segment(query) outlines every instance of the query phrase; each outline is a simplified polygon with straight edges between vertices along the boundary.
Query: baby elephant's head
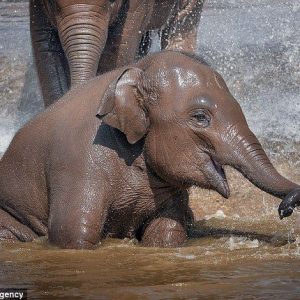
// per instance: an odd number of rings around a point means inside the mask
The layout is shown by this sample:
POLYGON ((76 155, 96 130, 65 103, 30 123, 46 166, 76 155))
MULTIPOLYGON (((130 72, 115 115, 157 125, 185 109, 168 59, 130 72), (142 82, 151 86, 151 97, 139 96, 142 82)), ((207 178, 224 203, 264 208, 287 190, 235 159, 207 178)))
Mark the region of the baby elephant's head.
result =
POLYGON ((145 137, 144 153, 148 164, 157 175, 166 181, 180 188, 184 188, 194 185, 215 190, 225 197, 229 197, 229 188, 223 168, 224 164, 232 166, 241 172, 256 185, 262 189, 281 198, 298 186, 279 175, 270 162, 254 134, 250 131, 240 106, 230 93, 222 77, 216 72, 195 58, 176 52, 163 52, 142 60, 133 67, 127 69, 110 85, 103 98, 97 115, 103 118, 104 122, 122 131, 127 137, 128 142, 132 144, 145 137))

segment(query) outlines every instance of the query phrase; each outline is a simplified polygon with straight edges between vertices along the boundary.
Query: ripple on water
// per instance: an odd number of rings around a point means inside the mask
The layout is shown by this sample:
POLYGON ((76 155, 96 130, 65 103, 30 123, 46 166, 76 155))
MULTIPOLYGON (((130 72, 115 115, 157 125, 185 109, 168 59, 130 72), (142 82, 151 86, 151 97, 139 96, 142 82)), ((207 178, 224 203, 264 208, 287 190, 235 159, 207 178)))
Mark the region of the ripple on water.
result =
POLYGON ((87 294, 91 295, 90 299, 98 299, 99 295, 105 295, 111 299, 118 297, 122 299, 138 299, 142 296, 146 299, 166 299, 181 294, 183 300, 192 297, 217 296, 220 290, 224 296, 237 297, 241 294, 256 296, 268 296, 283 295, 282 291, 296 296, 299 291, 300 283, 299 236, 296 237, 296 242, 280 246, 276 246, 263 240, 249 238, 245 236, 216 236, 212 235, 190 240, 185 247, 172 249, 146 248, 142 247, 133 240, 106 240, 94 251, 61 250, 49 245, 45 237, 31 243, 15 243, 1 242, 0 265, 0 278, 2 286, 13 286, 18 285, 29 288, 32 295, 38 299, 45 296, 59 298, 72 293, 80 298, 87 294), (279 280, 284 281, 279 292, 277 287, 279 280), (260 292, 252 287, 260 287, 260 292))

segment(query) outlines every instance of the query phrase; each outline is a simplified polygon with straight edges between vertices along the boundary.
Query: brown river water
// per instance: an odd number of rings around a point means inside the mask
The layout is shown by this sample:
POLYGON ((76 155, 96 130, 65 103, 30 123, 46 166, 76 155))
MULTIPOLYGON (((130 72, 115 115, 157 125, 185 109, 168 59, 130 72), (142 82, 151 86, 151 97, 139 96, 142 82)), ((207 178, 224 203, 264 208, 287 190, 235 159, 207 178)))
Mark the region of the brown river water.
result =
MULTIPOLYGON (((289 219, 280 221, 277 215, 278 200, 260 191, 245 180, 236 172, 227 169, 232 198, 225 200, 211 191, 191 190, 191 204, 198 224, 190 233, 191 239, 184 247, 172 249, 143 248, 133 240, 106 240, 94 251, 62 250, 49 245, 45 237, 30 243, 18 243, 0 242, 0 288, 28 288, 28 299, 300 299, 300 212, 295 212, 289 219)), ((239 100, 254 131, 259 137, 279 172, 300 184, 299 95, 299 39, 295 31, 300 10, 299 1, 261 0, 252 6, 251 1, 226 0, 222 1, 207 0, 207 5, 203 12, 202 24, 211 29, 199 31, 202 42, 201 50, 226 79, 230 88, 239 100), (219 27, 225 28, 226 39, 220 39, 215 33, 220 33, 219 27), (285 116, 282 127, 276 126, 283 111, 285 116), (265 112, 273 107, 271 116, 265 112), (256 29, 248 32, 252 25, 256 29), (257 22, 270 22, 263 25, 257 22), (260 35, 258 29, 263 29, 260 35)), ((22 1, 15 3, 0 1, 0 154, 4 150, 16 129, 25 121, 42 108, 31 55, 27 3, 22 1)))
POLYGON ((0 266, 0 276, 1 286, 10 287, 22 287, 28 289, 29 299, 271 299, 300 299, 300 291, 300 240, 290 243, 283 237, 240 235, 222 233, 222 234, 191 239, 185 247, 174 249, 162 249, 141 247, 131 240, 107 240, 94 251, 61 250, 48 245, 46 239, 38 240, 32 243, 1 243, 0 266))

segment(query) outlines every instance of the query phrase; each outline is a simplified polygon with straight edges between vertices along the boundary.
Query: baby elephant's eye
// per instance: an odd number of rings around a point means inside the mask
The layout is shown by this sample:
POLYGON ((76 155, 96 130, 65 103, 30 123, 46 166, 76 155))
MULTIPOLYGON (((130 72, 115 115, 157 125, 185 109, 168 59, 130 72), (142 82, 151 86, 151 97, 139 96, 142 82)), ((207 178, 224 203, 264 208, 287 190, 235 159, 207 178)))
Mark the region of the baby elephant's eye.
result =
POLYGON ((198 111, 194 113, 193 113, 192 117, 194 121, 196 121, 198 126, 199 124, 202 127, 208 127, 210 124, 210 120, 211 120, 209 115, 204 111, 198 111))

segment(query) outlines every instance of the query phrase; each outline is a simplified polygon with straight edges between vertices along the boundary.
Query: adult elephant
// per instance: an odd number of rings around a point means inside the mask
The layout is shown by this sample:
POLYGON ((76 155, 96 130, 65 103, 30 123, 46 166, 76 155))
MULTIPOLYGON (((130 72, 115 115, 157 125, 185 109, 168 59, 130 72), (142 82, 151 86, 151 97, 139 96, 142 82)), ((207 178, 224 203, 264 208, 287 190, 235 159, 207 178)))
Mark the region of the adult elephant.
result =
POLYGON ((189 52, 194 52, 196 44, 196 33, 204 0, 161 0, 78 0, 30 0, 31 34, 34 53, 45 105, 49 105, 62 96, 70 87, 84 82, 98 74, 133 62, 139 55, 139 50, 143 34, 150 30, 161 29, 162 36, 161 41, 163 49, 178 49, 189 52))

